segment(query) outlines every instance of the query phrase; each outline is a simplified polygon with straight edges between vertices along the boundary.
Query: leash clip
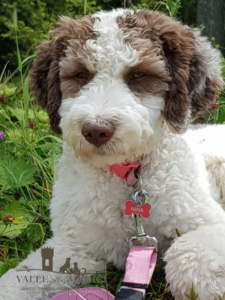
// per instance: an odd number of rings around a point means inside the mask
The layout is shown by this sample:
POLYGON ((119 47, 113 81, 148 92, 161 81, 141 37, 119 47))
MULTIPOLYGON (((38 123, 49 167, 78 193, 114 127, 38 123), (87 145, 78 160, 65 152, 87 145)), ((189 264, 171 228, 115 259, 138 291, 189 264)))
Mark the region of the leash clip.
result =
MULTIPOLYGON (((158 243, 157 238, 146 235, 145 230, 144 232, 143 220, 142 216, 138 214, 132 214, 132 217, 134 217, 136 222, 136 225, 137 235, 132 237, 130 241, 130 247, 132 247, 134 241, 137 241, 141 243, 148 242, 153 242, 154 247, 156 252, 158 252, 158 243)), ((138 179, 139 184, 140 182, 140 187, 139 189, 135 189, 132 195, 133 200, 135 204, 139 206, 145 204, 149 204, 150 200, 148 192, 144 189, 143 188, 143 183, 142 178, 140 174, 136 174, 138 179), (139 197, 140 199, 137 198, 139 197)))
POLYGON ((141 235, 134 236, 131 238, 129 244, 131 249, 132 245, 133 247, 133 242, 136 241, 141 242, 139 243, 149 242, 153 242, 153 245, 156 252, 158 252, 158 242, 156 238, 155 237, 151 237, 145 234, 141 236, 141 235))

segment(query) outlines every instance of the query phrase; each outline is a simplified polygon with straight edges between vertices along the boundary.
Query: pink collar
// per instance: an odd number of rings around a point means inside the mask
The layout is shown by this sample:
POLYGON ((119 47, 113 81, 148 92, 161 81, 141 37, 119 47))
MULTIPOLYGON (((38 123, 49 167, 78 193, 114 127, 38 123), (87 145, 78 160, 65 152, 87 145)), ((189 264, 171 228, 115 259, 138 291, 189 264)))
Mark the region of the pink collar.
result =
POLYGON ((126 180, 128 185, 131 186, 132 186, 136 183, 137 179, 137 178, 136 174, 139 173, 140 169, 140 164, 136 162, 129 163, 125 162, 121 164, 115 164, 110 166, 110 171, 114 172, 122 179, 126 180))

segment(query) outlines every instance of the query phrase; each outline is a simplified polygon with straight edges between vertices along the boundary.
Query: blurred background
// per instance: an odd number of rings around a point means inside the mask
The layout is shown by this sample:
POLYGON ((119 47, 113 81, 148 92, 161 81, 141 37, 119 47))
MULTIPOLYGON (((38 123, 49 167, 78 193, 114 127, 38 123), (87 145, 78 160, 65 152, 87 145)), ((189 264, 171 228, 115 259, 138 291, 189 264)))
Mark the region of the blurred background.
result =
POLYGON ((59 15, 67 15, 72 17, 81 16, 85 14, 93 13, 99 10, 109 10, 113 8, 123 7, 140 9, 145 8, 152 10, 159 10, 173 17, 176 17, 184 23, 191 26, 201 26, 204 34, 210 38, 214 38, 214 42, 223 49, 225 41, 225 0, 164 0, 160 1, 150 0, 45 0, 0 0, 0 70, 9 61, 8 69, 13 70, 17 65, 17 59, 15 43, 15 39, 16 29, 13 20, 13 14, 16 9, 17 13, 17 31, 18 41, 22 58, 24 58, 33 53, 35 46, 45 39, 48 39, 48 31, 54 27, 59 15))
MULTIPOLYGON (((225 62, 222 55, 225 55, 225 0, 164 0, 160 1, 150 0, 0 0, 0 276, 9 269, 14 267, 27 256, 29 252, 42 246, 45 240, 51 236, 49 210, 51 195, 51 189, 55 179, 58 160, 61 154, 62 138, 50 131, 47 114, 38 107, 29 92, 28 83, 28 71, 35 54, 35 47, 43 41, 49 38, 49 30, 55 28, 59 15, 67 15, 72 17, 81 16, 101 10, 107 10, 120 7, 140 9, 144 8, 161 11, 168 15, 177 19, 190 26, 198 27, 209 39, 214 47, 221 51, 222 73, 225 80, 225 62)), ((212 123, 221 124, 225 123, 225 89, 217 95, 204 114, 196 118, 195 123, 212 123)), ((158 267, 148 291, 147 299, 172 299, 164 278, 163 268, 158 267)), ((101 278, 97 280, 99 287, 107 287, 114 295, 119 286, 123 274, 109 265, 107 269, 108 285, 101 278)), ((196 298, 194 288, 186 298, 195 300, 196 298)))

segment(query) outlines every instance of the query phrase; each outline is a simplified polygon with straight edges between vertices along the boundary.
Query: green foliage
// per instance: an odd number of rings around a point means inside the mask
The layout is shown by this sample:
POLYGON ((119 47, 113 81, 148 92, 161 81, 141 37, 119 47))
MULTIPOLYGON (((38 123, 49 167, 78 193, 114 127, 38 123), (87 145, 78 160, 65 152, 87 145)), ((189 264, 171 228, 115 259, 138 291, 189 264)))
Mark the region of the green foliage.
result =
POLYGON ((177 17, 178 15, 178 11, 181 7, 181 1, 179 0, 166 0, 166 3, 169 8, 171 17, 177 17))
POLYGON ((192 285, 191 290, 189 295, 187 294, 185 294, 186 298, 191 300, 195 300, 199 297, 198 296, 195 292, 194 290, 194 286, 192 282, 192 285))
POLYGON ((11 201, 9 204, 5 205, 1 212, 0 231, 0 235, 2 236, 6 236, 12 238, 17 237, 34 219, 34 215, 23 207, 21 207, 21 205, 19 201, 11 201))
POLYGON ((179 11, 180 13, 180 18, 184 24, 187 24, 191 26, 197 26, 196 18, 197 16, 197 0, 181 0, 181 7, 179 11))
POLYGON ((19 59, 19 63, 34 52, 35 47, 44 40, 48 40, 49 36, 49 30, 55 27, 60 15, 67 15, 73 17, 96 12, 101 9, 105 10, 120 7, 131 7, 161 10, 170 15, 176 17, 181 6, 181 0, 164 0, 160 1, 156 0, 133 0, 132 2, 129 0, 59 0, 55 1, 51 0, 46 1, 42 0, 9 0, 11 1, 3 0, 0 3, 0 45, 0 69, 1 71, 8 61, 7 69, 14 70, 18 65, 18 53, 17 49, 19 44, 21 56, 19 59), (15 10, 17 13, 15 16, 15 10))
POLYGON ((161 11, 167 14, 172 17, 177 17, 179 13, 179 9, 181 8, 181 0, 164 0, 160 1, 154 0, 140 0, 134 7, 138 9, 144 8, 152 10, 156 10, 161 11))
POLYGON ((33 167, 29 166, 25 160, 18 159, 14 159, 13 157, 8 156, 4 156, 0 163, 1 174, 0 175, 0 186, 2 186, 1 192, 2 191, 3 192, 10 189, 16 188, 17 190, 21 188, 21 187, 25 187, 28 183, 34 183, 34 179, 33 174, 34 174, 36 169, 33 167))
POLYGON ((0 3, 0 45, 1 43, 0 52, 0 70, 2 70, 5 64, 9 61, 9 69, 12 70, 17 66, 17 56, 16 45, 18 46, 15 41, 16 34, 18 34, 18 44, 20 45, 21 57, 22 59, 33 53, 35 47, 42 41, 48 39, 48 32, 55 26, 59 16, 65 14, 74 17, 77 15, 82 15, 85 13, 92 13, 102 8, 98 5, 95 0, 59 0, 55 1, 51 0, 46 1, 40 0, 14 0, 10 1, 2 0, 0 3), (17 11, 18 17, 18 21, 15 28, 15 11, 17 11))
MULTIPOLYGON (((48 39, 48 32, 51 28, 51 21, 52 19, 50 14, 48 14, 45 2, 37 1, 19 0, 15 1, 0 1, 0 10, 3 12, 0 17, 0 42, 5 46, 0 48, 1 63, 4 64, 8 61, 10 61, 10 66, 15 67, 17 64, 17 54, 15 44, 16 29, 18 33, 19 31, 18 37, 19 43, 22 50, 22 56, 26 56, 33 51, 34 47, 39 44, 41 40, 48 39), (18 22, 17 27, 15 29, 15 24, 13 21, 13 17, 15 10, 18 12, 18 22)), ((0 67, 3 68, 3 65, 0 67)))
MULTIPOLYGON (((204 121, 206 123, 225 124, 225 86, 224 86, 222 91, 217 95, 217 99, 214 100, 216 105, 211 109, 208 109, 206 113, 205 112, 204 121)), ((221 55, 222 65, 222 76, 225 82, 225 60, 221 55)))
POLYGON ((18 262, 17 258, 9 258, 11 259, 7 259, 5 262, 1 261, 0 262, 0 275, 1 275, 7 272, 9 269, 14 268, 17 266, 18 262))
POLYGON ((61 153, 62 140, 50 131, 46 113, 35 105, 33 100, 30 96, 28 87, 27 64, 33 56, 30 56, 23 60, 21 58, 19 47, 17 32, 18 25, 16 12, 14 12, 13 22, 14 22, 16 44, 15 44, 18 67, 10 76, 1 76, 2 81, 0 87, 0 131, 4 132, 5 137, 0 140, 0 274, 5 273, 8 269, 17 265, 19 261, 26 257, 29 252, 41 246, 46 238, 50 237, 51 233, 49 225, 49 202, 51 198, 51 187, 55 177, 57 161, 61 153))
POLYGON ((178 15, 178 10, 180 9, 181 5, 181 0, 163 0, 165 1, 160 1, 159 3, 158 10, 159 10, 161 5, 166 7, 167 10, 169 15, 172 17, 177 17, 178 15))
MULTIPOLYGON (((41 0, 30 1, 26 0, 13 0, 9 1, 3 0, 0 4, 1 13, 0 18, 0 59, 1 64, 0 81, 0 131, 4 132, 5 136, 0 142, 0 275, 4 274, 9 269, 14 267, 27 256, 30 251, 35 250, 43 244, 45 239, 51 237, 49 211, 51 195, 51 188, 54 181, 58 162, 61 153, 62 139, 50 131, 47 114, 34 103, 34 99, 30 96, 28 86, 28 70, 31 60, 35 57, 33 53, 35 46, 48 37, 48 30, 54 27, 59 15, 64 14, 72 16, 92 13, 102 8, 107 9, 123 6, 127 7, 132 5, 129 0, 59 0, 55 1, 49 0, 45 2, 41 0), (13 70, 15 67, 15 71, 6 73, 7 69, 13 70), (11 61, 7 66, 7 60, 11 61)), ((132 3, 133 7, 160 10, 173 17, 180 17, 191 23, 191 16, 195 8, 196 0, 187 1, 173 0, 134 0, 132 3), (186 8, 188 13, 183 14, 186 8)), ((157 268, 147 293, 147 299, 173 299, 167 288, 163 268, 157 268)), ((108 288, 114 295, 121 284, 123 273, 108 265, 103 277, 95 278, 95 286, 108 288), (107 273, 107 281, 104 280, 107 273)), ((218 95, 219 105, 216 109, 209 109, 204 122, 225 123, 225 89, 218 95)), ((185 297, 193 300, 197 298, 193 285, 190 294, 185 297)), ((222 72, 225 80, 225 61, 224 58, 222 72)))

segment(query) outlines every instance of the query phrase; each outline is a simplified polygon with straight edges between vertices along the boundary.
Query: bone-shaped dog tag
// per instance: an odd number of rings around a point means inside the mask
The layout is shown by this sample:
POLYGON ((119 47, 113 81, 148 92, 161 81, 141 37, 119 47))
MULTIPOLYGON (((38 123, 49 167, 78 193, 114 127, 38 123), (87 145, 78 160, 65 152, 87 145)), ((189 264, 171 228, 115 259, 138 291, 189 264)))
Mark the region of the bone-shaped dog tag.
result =
POLYGON ((129 200, 125 202, 125 207, 124 214, 127 216, 131 216, 132 214, 136 214, 140 215, 144 218, 149 218, 150 216, 150 211, 151 207, 149 203, 145 203, 139 206, 134 203, 133 201, 129 200))

